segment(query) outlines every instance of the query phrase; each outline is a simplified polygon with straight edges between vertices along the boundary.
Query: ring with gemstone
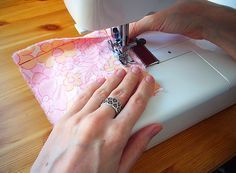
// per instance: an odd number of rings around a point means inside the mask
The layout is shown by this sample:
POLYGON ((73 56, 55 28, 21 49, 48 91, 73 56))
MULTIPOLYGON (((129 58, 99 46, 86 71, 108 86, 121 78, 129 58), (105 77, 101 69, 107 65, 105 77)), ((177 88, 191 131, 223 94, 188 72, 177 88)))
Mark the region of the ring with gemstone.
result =
POLYGON ((118 99, 113 97, 109 97, 105 99, 102 104, 105 104, 111 107, 115 110, 116 116, 121 112, 122 108, 122 106, 118 99))

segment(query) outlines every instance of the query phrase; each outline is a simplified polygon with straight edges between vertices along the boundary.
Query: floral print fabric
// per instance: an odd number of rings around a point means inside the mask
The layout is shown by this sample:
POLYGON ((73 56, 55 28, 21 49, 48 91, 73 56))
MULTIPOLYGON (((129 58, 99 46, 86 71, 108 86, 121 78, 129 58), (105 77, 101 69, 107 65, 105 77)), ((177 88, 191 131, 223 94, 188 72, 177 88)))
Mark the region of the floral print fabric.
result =
MULTIPOLYGON (((87 85, 98 78, 107 77, 111 75, 116 68, 124 68, 118 60, 113 55, 111 50, 109 50, 107 41, 108 41, 110 37, 106 31, 98 31, 83 37, 58 39, 54 39, 41 42, 19 51, 13 54, 13 60, 18 66, 24 78, 27 82, 51 123, 56 123, 71 106, 78 95, 87 85)), ((134 55, 132 56, 140 67, 144 68, 134 55)))

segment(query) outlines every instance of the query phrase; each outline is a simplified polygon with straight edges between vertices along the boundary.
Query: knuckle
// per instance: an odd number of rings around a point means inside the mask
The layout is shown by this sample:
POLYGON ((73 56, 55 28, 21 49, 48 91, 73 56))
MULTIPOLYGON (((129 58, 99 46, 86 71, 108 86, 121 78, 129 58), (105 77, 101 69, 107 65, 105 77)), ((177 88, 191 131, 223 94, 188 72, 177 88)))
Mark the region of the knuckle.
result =
POLYGON ((106 99, 106 98, 109 94, 107 90, 105 89, 100 89, 96 91, 95 94, 96 97, 102 99, 102 100, 106 99))
POLYGON ((87 126, 89 127, 93 127, 97 125, 98 125, 99 121, 99 119, 92 117, 88 115, 88 116, 83 123, 87 126))
POLYGON ((132 73, 133 74, 128 77, 127 78, 127 83, 130 85, 134 85, 132 86, 136 85, 140 77, 140 76, 135 75, 132 73))
POLYGON ((132 104, 140 106, 145 105, 146 101, 145 96, 144 96, 141 94, 138 94, 134 95, 134 96, 132 100, 132 104))
POLYGON ((102 123, 99 119, 93 118, 88 118, 84 119, 80 124, 80 128, 79 126, 81 132, 82 132, 84 137, 90 137, 94 138, 100 133, 101 129, 101 123, 102 123))
POLYGON ((103 117, 97 114, 91 114, 89 115, 85 118, 84 124, 85 123, 87 127, 91 127, 94 131, 95 127, 96 129, 100 129, 104 124, 104 119, 102 118, 103 117))
POLYGON ((127 90, 123 88, 118 88, 112 92, 112 94, 114 97, 118 97, 120 99, 124 99, 130 96, 129 95, 129 94, 127 90))
POLYGON ((80 95, 79 100, 81 102, 87 101, 89 98, 90 96, 91 98, 90 94, 86 93, 84 93, 80 95))

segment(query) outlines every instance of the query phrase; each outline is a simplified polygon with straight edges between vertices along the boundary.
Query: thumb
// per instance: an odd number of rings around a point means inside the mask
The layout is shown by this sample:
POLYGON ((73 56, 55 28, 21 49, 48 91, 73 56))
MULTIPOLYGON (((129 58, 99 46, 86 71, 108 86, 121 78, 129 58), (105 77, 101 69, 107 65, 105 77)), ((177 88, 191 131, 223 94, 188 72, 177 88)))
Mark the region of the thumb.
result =
POLYGON ((145 127, 140 130, 133 135, 131 137, 128 141, 127 145, 126 145, 122 155, 119 168, 118 173, 125 173, 129 172, 129 171, 137 160, 141 155, 146 148, 148 144, 155 135, 161 131, 162 127, 160 124, 152 124, 150 125, 145 127))
POLYGON ((149 15, 151 16, 147 16, 136 22, 131 23, 129 28, 129 32, 130 38, 134 38, 139 35, 147 31, 152 31, 153 29, 153 25, 155 25, 154 19, 153 15, 149 15))
POLYGON ((130 33, 130 38, 134 38, 139 35, 145 32, 150 31, 156 31, 160 30, 161 27, 162 29, 162 24, 163 26, 166 19, 170 13, 172 9, 173 8, 169 8, 155 13, 151 15, 146 16, 140 20, 136 22, 130 24, 129 35, 130 33))

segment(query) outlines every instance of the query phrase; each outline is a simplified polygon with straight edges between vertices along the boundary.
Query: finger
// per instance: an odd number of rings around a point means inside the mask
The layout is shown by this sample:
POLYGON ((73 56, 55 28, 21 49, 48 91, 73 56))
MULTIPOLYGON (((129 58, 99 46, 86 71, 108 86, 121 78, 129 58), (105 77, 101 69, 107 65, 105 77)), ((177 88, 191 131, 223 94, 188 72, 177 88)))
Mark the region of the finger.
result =
MULTIPOLYGON (((130 38, 134 38, 139 35, 145 32, 150 31, 159 31, 163 26, 165 22, 165 21, 169 14, 171 14, 172 7, 169 8, 161 11, 160 11, 151 15, 146 16, 140 20, 131 24, 130 27, 130 31, 129 29, 130 34, 130 38)), ((162 29, 162 32, 165 32, 165 29, 162 29)))
POLYGON ((130 38, 134 38, 142 33, 147 32, 145 31, 149 31, 153 30, 151 29, 154 24, 153 18, 152 14, 151 16, 147 16, 136 22, 130 24, 129 32, 130 34, 130 38))
POLYGON ((118 172, 119 173, 129 172, 137 160, 139 158, 146 148, 148 144, 155 135, 160 132, 162 128, 160 124, 153 124, 143 128, 137 132, 133 135, 131 137, 126 145, 121 158, 120 165, 118 172))
POLYGON ((102 84, 107 80, 104 78, 102 78, 92 83, 80 94, 71 108, 65 115, 65 117, 69 117, 80 111, 88 101, 96 90, 100 87, 102 86, 102 84))
POLYGON ((155 81, 153 77, 149 75, 147 75, 142 81, 138 87, 136 91, 129 100, 125 107, 117 117, 116 120, 119 125, 123 127, 124 130, 130 130, 125 132, 125 133, 129 133, 129 132, 133 127, 136 122, 139 118, 143 112, 151 96, 153 95, 155 86, 155 81), (127 129, 128 126, 131 129, 127 129))
MULTIPOLYGON (((112 91, 110 95, 108 97, 116 98, 120 103, 121 105, 125 105, 128 100, 133 93, 137 86, 139 81, 139 79, 142 75, 141 74, 141 69, 138 67, 132 67, 126 76, 116 89, 112 91)), ((98 111, 104 112, 104 115, 108 115, 110 118, 114 118, 114 117, 116 114, 115 110, 110 106, 105 104, 104 104, 99 108, 100 110, 98 111)))
POLYGON ((126 73, 124 69, 119 69, 108 79, 106 81, 98 90, 94 92, 94 93, 82 110, 81 109, 82 114, 90 113, 98 109, 102 103, 108 96, 112 91, 113 90, 117 87, 124 77, 125 77, 126 73))

